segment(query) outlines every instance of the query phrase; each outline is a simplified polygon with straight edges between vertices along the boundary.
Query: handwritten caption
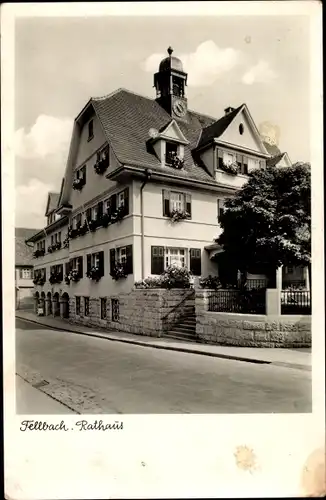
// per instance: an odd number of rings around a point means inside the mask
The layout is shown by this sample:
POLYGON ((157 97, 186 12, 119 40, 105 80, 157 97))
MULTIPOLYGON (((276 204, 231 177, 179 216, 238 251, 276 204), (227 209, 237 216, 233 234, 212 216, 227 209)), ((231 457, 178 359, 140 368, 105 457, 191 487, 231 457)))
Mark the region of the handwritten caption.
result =
POLYGON ((76 430, 80 432, 81 431, 102 431, 123 430, 123 422, 115 421, 112 423, 106 423, 101 420, 95 420, 91 422, 87 420, 80 420, 74 423, 73 425, 69 424, 69 425, 63 420, 59 423, 49 423, 43 420, 21 420, 20 431, 24 432, 27 431, 72 431, 76 430))

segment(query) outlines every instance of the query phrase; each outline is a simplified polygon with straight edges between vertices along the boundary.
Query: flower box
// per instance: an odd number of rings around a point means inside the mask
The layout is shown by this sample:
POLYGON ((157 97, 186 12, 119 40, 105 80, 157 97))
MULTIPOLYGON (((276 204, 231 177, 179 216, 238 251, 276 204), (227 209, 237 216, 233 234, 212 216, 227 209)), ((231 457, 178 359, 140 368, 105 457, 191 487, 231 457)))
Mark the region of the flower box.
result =
POLYGON ((101 276, 100 269, 97 267, 93 267, 88 271, 86 272, 86 276, 90 279, 97 282, 101 279, 102 275, 101 276))
POLYGON ((172 222, 177 222, 181 220, 185 220, 190 218, 190 214, 186 211, 182 210, 173 210, 172 212, 171 210, 170 217, 172 222))
POLYGON ((108 158, 103 158, 95 163, 94 167, 95 173, 102 176, 107 169, 109 165, 109 163, 108 158))
POLYGON ((45 252, 45 250, 43 249, 39 249, 41 250, 37 250, 33 253, 33 257, 36 258, 43 256, 44 256, 45 252))
POLYGON ((84 187, 85 183, 85 179, 81 177, 74 180, 72 186, 74 190, 80 190, 84 187))
POLYGON ((249 180, 248 176, 241 174, 233 175, 224 171, 220 169, 219 169, 215 171, 215 179, 217 183, 222 184, 227 186, 231 186, 237 188, 242 188, 244 184, 246 184, 249 180))
POLYGON ((125 265, 122 263, 116 263, 113 269, 110 274, 113 279, 117 281, 118 280, 123 278, 127 278, 127 274, 125 269, 125 265))

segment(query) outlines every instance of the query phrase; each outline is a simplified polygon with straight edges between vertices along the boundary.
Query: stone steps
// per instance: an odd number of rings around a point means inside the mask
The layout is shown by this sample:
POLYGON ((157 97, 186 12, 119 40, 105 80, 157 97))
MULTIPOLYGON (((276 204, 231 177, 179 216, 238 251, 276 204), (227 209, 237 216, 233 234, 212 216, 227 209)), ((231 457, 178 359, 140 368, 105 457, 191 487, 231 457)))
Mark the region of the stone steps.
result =
POLYGON ((175 325, 171 329, 163 335, 168 338, 172 338, 178 340, 188 341, 195 342, 197 341, 196 330, 196 321, 195 308, 192 306, 192 310, 187 314, 175 325))

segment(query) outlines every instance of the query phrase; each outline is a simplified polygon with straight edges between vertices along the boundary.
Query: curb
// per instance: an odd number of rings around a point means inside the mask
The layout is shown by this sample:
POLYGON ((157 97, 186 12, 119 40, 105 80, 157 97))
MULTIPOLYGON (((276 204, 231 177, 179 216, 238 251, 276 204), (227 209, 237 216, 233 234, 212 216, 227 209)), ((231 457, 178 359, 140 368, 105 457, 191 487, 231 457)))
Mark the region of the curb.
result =
POLYGON ((225 359, 247 362, 255 364, 266 364, 310 371, 311 371, 311 367, 304 365, 269 361, 250 358, 240 356, 236 356, 205 351, 180 347, 158 345, 135 340, 123 339, 115 338, 97 333, 85 332, 72 330, 64 326, 59 328, 42 323, 31 319, 27 319, 17 315, 16 318, 32 323, 44 326, 51 329, 65 331, 75 334, 104 339, 115 342, 125 343, 145 347, 155 348, 157 349, 174 351, 200 355, 225 359))

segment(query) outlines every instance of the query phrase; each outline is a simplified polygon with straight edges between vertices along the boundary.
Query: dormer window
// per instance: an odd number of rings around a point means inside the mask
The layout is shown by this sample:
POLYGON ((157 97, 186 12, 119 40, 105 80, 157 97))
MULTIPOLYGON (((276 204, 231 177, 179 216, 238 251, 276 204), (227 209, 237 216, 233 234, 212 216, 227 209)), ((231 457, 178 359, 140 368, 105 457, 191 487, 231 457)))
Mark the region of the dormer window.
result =
POLYGON ((94 136, 94 123, 92 119, 88 124, 88 141, 90 141, 94 136))
POLYGON ((166 164, 171 165, 173 164, 174 159, 178 152, 178 145, 174 143, 172 143, 166 142, 166 151, 165 160, 166 164))

